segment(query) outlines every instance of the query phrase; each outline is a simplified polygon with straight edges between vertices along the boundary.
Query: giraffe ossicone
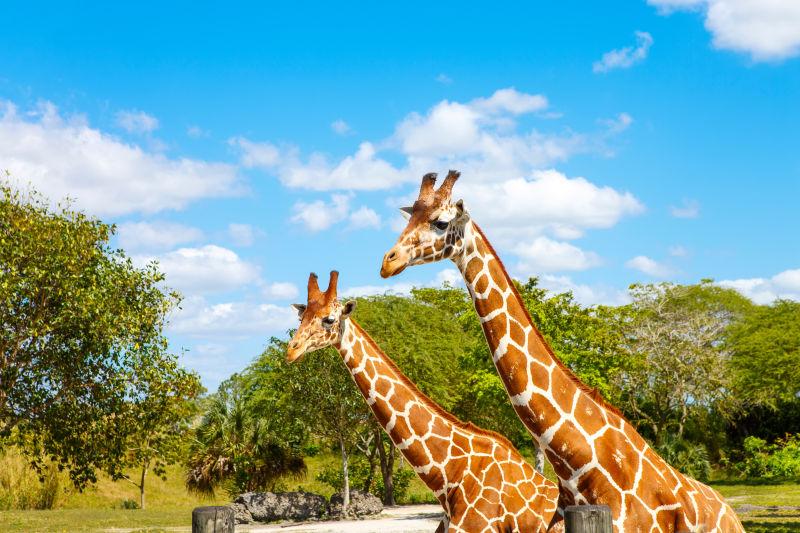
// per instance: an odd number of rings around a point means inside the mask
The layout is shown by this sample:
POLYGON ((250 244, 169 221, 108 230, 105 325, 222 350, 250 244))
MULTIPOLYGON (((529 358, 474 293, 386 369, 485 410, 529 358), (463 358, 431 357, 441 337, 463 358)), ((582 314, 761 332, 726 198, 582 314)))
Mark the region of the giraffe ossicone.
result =
POLYGON ((412 207, 403 209, 409 220, 394 246, 384 255, 380 274, 385 278, 397 275, 409 266, 449 259, 459 268, 478 314, 494 363, 516 412, 553 466, 559 480, 559 516, 566 506, 576 504, 606 504, 611 506, 614 531, 701 531, 732 532, 743 531, 740 521, 721 495, 709 487, 680 473, 658 456, 628 421, 595 390, 586 386, 556 356, 535 326, 502 262, 461 201, 451 201, 452 188, 459 176, 458 172, 450 171, 439 190, 434 188, 436 174, 427 174, 423 179, 418 198, 412 207))
POLYGON ((468 533, 504 531, 523 532, 545 532, 556 514, 558 488, 529 465, 509 441, 500 435, 461 421, 440 407, 417 388, 351 317, 355 302, 338 302, 336 291, 338 273, 333 271, 326 292, 320 291, 315 273, 309 276, 307 304, 295 304, 301 323, 287 348, 287 361, 295 361, 307 352, 331 346, 338 350, 355 383, 380 424, 417 474, 432 491, 444 509, 445 518, 437 531, 468 533))

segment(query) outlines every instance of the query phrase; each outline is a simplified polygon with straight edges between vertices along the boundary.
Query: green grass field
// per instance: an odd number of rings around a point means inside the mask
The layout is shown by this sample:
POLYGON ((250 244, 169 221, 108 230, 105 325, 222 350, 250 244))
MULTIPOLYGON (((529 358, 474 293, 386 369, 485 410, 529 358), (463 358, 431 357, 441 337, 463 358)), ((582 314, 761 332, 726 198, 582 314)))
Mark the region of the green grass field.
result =
MULTIPOLYGON (((60 496, 57 509, 44 511, 0 511, 0 532, 75 532, 106 531, 115 528, 135 529, 139 532, 154 532, 190 524, 191 511, 195 506, 225 504, 229 502, 228 494, 222 493, 211 499, 205 499, 189 493, 184 489, 180 467, 174 466, 169 468, 166 482, 151 476, 147 490, 147 510, 128 510, 120 508, 124 500, 138 500, 137 489, 125 481, 114 482, 104 477, 93 487, 81 493, 68 491, 60 496)), ((737 508, 743 505, 772 506, 776 509, 753 510, 743 514, 742 518, 748 532, 800 532, 800 510, 778 509, 782 506, 800 507, 800 483, 765 484, 718 481, 712 484, 737 508)), ((306 478, 286 484, 289 490, 302 489, 330 496, 332 488, 315 480, 315 476, 328 464, 337 460, 335 456, 320 456, 308 460, 309 471, 306 478)), ((418 479, 414 478, 409 489, 409 498, 414 501, 432 501, 432 496, 418 479)))

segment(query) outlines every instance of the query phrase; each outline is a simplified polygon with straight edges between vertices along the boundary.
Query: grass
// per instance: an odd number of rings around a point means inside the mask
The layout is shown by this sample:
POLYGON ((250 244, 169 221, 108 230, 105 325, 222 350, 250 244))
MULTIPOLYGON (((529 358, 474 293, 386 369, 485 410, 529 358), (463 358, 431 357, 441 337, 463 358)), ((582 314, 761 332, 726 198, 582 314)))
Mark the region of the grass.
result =
MULTIPOLYGON (((121 508, 123 500, 138 500, 137 488, 124 481, 113 482, 107 477, 101 476, 97 484, 81 493, 71 490, 59 494, 56 509, 44 511, 0 511, 0 532, 94 532, 123 528, 141 533, 166 532, 165 528, 186 527, 190 524, 191 509, 201 505, 224 505, 230 501, 226 493, 220 493, 215 498, 205 499, 185 491, 181 467, 173 466, 168 469, 166 481, 151 476, 147 483, 147 510, 126 510, 121 508)), ((736 507, 751 505, 776 508, 753 510, 741 514, 746 531, 760 533, 800 532, 800 511, 776 509, 781 506, 800 507, 800 483, 794 482, 775 483, 728 481, 716 481, 711 484, 718 490, 736 507)), ((328 465, 337 463, 337 456, 321 455, 308 459, 308 472, 305 478, 285 483, 285 490, 305 490, 329 496, 334 492, 332 488, 315 480, 316 475, 328 465)), ((410 483, 407 499, 410 503, 434 502, 430 492, 416 476, 410 483)))

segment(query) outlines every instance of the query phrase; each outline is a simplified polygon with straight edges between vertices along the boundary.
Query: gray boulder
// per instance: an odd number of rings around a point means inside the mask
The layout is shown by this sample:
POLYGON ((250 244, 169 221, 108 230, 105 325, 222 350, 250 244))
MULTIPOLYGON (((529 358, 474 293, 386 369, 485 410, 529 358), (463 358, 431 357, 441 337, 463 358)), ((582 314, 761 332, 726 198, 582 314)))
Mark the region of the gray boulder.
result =
POLYGON ((254 521, 261 522, 279 521, 283 520, 300 521, 319 519, 325 514, 327 507, 326 499, 322 496, 306 492, 262 493, 253 492, 241 494, 233 502, 244 506, 254 521))
POLYGON ((234 511, 235 522, 238 524, 246 524, 253 523, 253 518, 247 507, 241 503, 232 503, 230 506, 234 511))
POLYGON ((337 493, 332 495, 328 507, 328 513, 331 518, 344 518, 359 517, 379 514, 383 509, 383 505, 381 500, 370 493, 357 490, 351 490, 350 495, 350 504, 346 514, 342 513, 343 493, 337 493))

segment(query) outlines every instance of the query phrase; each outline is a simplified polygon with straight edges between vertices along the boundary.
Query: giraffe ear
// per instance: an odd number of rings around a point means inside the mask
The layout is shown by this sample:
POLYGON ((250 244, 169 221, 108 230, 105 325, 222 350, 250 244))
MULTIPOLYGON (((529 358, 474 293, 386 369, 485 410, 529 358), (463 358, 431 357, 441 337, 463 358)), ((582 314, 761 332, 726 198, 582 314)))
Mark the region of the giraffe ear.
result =
POLYGON ((350 300, 344 303, 342 314, 342 318, 346 318, 347 317, 352 313, 356 306, 356 301, 352 300, 350 300))
POLYGON ((405 220, 409 220, 411 216, 413 211, 413 207, 409 206, 407 207, 401 207, 400 210, 405 220))
POLYGON ((298 315, 298 316, 301 320, 302 318, 307 306, 304 304, 291 304, 291 307, 295 309, 297 311, 298 315))
POLYGON ((458 216, 461 216, 465 211, 464 202, 463 204, 463 199, 459 199, 455 204, 457 210, 458 216))

